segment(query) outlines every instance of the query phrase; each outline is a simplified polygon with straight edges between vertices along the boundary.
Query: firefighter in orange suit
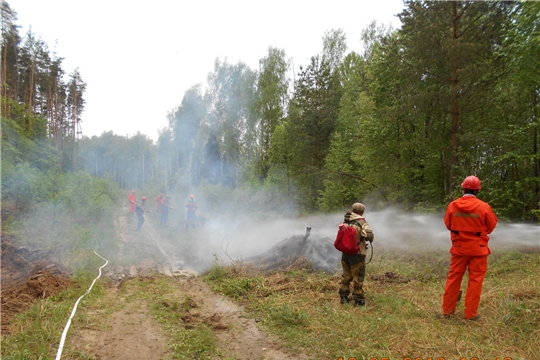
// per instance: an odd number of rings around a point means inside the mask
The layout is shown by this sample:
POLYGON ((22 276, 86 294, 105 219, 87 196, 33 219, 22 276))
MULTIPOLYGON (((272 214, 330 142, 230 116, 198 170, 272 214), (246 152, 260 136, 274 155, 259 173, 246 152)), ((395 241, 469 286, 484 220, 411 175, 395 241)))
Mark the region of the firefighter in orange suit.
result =
POLYGON ((160 214, 162 213, 162 205, 164 201, 164 197, 163 194, 160 194, 158 198, 156 199, 157 203, 157 213, 160 214))
POLYGON ((490 205, 475 196, 481 188, 481 180, 475 176, 467 176, 462 184, 463 196, 449 204, 445 215, 444 222, 446 226, 451 233, 452 247, 450 251, 451 255, 451 263, 443 300, 443 312, 445 317, 449 317, 454 314, 460 295, 460 290, 462 279, 468 268, 469 278, 465 301, 465 318, 471 320, 479 320, 478 310, 483 283, 488 267, 487 257, 491 252, 488 246, 489 234, 495 229, 498 219, 490 205))
POLYGON ((132 190, 130 194, 128 195, 129 205, 130 203, 130 208, 129 212, 131 213, 135 213, 136 201, 136 199, 135 190, 132 190))

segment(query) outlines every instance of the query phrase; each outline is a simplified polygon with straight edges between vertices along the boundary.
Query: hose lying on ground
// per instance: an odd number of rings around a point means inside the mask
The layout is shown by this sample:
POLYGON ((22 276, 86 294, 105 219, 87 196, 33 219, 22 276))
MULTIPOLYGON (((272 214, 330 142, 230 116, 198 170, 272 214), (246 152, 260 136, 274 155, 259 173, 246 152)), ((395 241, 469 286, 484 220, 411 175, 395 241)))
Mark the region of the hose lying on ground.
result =
POLYGON ((101 274, 101 269, 107 265, 108 264, 108 260, 107 260, 101 256, 95 251, 93 252, 102 259, 106 261, 106 263, 99 268, 99 274, 93 281, 91 285, 84 295, 82 295, 76 302, 73 309, 70 317, 64 329, 59 346, 58 352, 57 353, 56 360, 60 360, 63 349, 66 336, 72 320, 76 312, 76 310, 81 299, 90 292, 96 281, 100 278, 101 274))

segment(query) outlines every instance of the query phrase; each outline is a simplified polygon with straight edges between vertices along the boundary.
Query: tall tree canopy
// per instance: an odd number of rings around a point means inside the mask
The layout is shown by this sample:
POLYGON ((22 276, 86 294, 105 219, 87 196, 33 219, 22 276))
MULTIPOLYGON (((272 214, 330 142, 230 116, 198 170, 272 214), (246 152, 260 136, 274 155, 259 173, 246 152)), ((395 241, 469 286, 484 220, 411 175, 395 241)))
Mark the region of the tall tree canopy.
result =
POLYGON ((230 190, 245 187, 269 190, 279 199, 290 198, 305 212, 341 210, 356 201, 365 201, 373 207, 396 206, 419 211, 442 211, 449 200, 461 194, 460 184, 465 175, 476 174, 484 181, 481 196, 492 204, 501 218, 531 220, 540 215, 540 122, 539 117, 540 67, 539 2, 476 1, 406 1, 399 16, 403 25, 397 30, 372 23, 362 32, 363 53, 348 51, 346 34, 340 28, 324 32, 320 50, 291 77, 291 61, 282 49, 269 47, 255 71, 244 63, 216 59, 204 83, 191 86, 168 115, 169 125, 161 130, 157 144, 141 133, 127 138, 109 132, 90 138, 79 136, 86 85, 77 69, 67 77, 60 56, 50 53, 46 44, 30 30, 23 38, 19 37, 15 12, 2 0, 2 179, 12 186, 3 195, 24 199, 35 189, 36 176, 41 170, 76 171, 85 166, 89 173, 116 181, 122 188, 150 186, 161 192, 184 192, 193 187, 230 190), (17 175, 26 180, 17 187, 13 181, 17 175))

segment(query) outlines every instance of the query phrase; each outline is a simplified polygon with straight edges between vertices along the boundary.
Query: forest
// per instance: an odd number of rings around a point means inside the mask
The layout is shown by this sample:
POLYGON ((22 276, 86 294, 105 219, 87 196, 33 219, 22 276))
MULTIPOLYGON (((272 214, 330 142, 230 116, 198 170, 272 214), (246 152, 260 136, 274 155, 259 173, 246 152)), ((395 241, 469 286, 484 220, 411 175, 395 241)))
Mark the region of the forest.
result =
POLYGON ((340 29, 327 29, 322 39, 322 49, 290 79, 291 60, 281 48, 269 47, 256 69, 217 58, 204 83, 192 85, 168 116, 168 126, 162 130, 156 143, 143 133, 128 137, 106 132, 89 138, 79 131, 84 117, 86 83, 77 69, 67 74, 63 68, 63 59, 31 30, 20 35, 16 11, 2 0, 1 93, 1 152, 2 208, 16 214, 27 211, 37 202, 58 203, 81 212, 80 218, 97 218, 118 199, 122 190, 145 188, 148 192, 186 194, 194 190, 221 193, 265 193, 269 201, 289 203, 304 214, 341 210, 360 200, 379 210, 391 206, 417 212, 440 212, 461 193, 461 181, 473 173, 483 181, 480 197, 491 204, 499 217, 511 221, 538 221, 540 217, 540 17, 540 2, 480 1, 442 2, 406 1, 399 17, 403 26, 396 30, 373 22, 362 32, 363 52, 347 51, 347 35, 340 29))

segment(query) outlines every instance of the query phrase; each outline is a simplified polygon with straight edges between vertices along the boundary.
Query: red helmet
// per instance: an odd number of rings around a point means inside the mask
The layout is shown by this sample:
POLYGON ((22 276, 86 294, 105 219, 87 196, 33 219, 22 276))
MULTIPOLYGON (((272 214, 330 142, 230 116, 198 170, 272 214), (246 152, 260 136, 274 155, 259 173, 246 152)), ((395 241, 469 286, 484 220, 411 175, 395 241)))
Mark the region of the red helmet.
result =
POLYGON ((146 201, 147 199, 144 195, 142 198, 142 201, 146 201))
POLYGON ((196 197, 193 195, 194 194, 190 195, 190 198, 194 199, 196 197))
POLYGON ((462 184, 462 188, 464 189, 475 190, 480 190, 481 188, 481 182, 479 178, 475 176, 472 175, 465 178, 462 184))

